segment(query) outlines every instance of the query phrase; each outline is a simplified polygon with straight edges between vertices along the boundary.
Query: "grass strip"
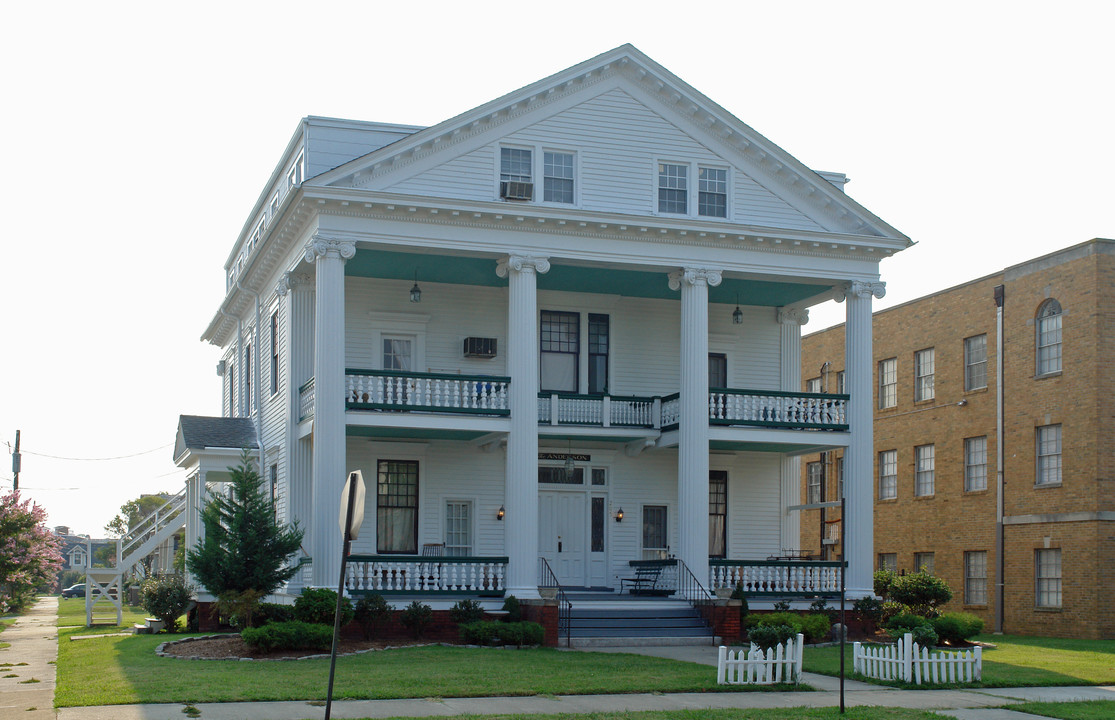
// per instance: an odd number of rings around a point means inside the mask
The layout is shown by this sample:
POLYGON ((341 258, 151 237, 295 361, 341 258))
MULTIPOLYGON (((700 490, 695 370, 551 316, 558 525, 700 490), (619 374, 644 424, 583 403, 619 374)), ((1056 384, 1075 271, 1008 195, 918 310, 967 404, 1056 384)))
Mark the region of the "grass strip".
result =
POLYGON ((1002 707, 1012 711, 1068 720, 1109 720, 1115 717, 1115 701, 1103 700, 1095 701, 1057 702, 1034 702, 1008 705, 1002 707))
MULTIPOLYGON (((713 710, 715 709, 622 712, 603 712, 583 714, 531 714, 485 715, 483 720, 941 720, 942 715, 922 710, 888 707, 850 707, 841 715, 838 708, 799 708, 713 710)), ((387 720, 419 720, 411 717, 395 717, 387 720)))
MULTIPOLYGON (((84 626, 86 621, 85 604, 84 598, 59 598, 58 618, 56 623, 57 627, 76 626, 84 626)), ((147 616, 146 611, 141 607, 124 604, 122 608, 121 626, 97 624, 96 628, 130 627, 136 623, 143 623, 147 616)), ((115 606, 109 601, 102 601, 95 604, 93 613, 95 617, 115 616, 115 606)))

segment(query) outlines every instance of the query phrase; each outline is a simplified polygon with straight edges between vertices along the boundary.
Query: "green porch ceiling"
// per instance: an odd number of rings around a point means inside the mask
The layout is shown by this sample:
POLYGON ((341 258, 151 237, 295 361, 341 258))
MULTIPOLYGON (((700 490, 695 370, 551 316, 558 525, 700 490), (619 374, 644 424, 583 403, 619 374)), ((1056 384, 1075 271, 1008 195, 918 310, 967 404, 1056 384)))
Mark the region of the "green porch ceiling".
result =
MULTIPOLYGON (((364 248, 357 250, 356 255, 345 264, 345 274, 350 277, 377 278, 413 281, 417 272, 418 283, 438 283, 472 285, 486 287, 507 287, 507 280, 496 275, 496 261, 492 258, 407 253, 364 248)), ((538 289, 617 295, 631 297, 679 300, 680 294, 669 289, 666 273, 564 265, 554 260, 550 272, 538 276, 538 289)), ((721 285, 709 290, 709 302, 734 305, 738 301, 741 305, 780 307, 817 295, 828 287, 822 284, 763 281, 725 277, 721 285)))
POLYGON ((491 433, 487 431, 477 431, 382 427, 360 426, 347 425, 345 434, 350 437, 361 437, 383 439, 447 440, 470 441, 491 433))

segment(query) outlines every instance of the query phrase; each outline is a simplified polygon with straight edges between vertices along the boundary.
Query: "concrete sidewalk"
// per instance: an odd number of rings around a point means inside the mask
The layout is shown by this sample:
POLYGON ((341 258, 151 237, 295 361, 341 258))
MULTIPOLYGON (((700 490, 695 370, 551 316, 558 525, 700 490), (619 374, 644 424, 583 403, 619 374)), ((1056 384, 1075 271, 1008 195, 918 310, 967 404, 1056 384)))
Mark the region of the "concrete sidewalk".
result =
MULTIPOLYGON (((461 715, 488 716, 506 714, 621 712, 625 711, 813 707, 836 707, 839 703, 839 679, 807 673, 802 680, 817 692, 740 692, 640 694, 336 701, 331 714, 338 718, 441 717, 461 715)), ((52 709, 55 680, 57 597, 40 598, 31 611, 0 636, 13 647, 0 651, 0 663, 13 663, 3 674, 17 674, 18 678, 0 679, 0 718, 80 720, 183 720, 185 704, 122 705, 52 709), (40 683, 18 684, 32 676, 40 683)), ((1115 700, 1115 687, 1091 687, 905 691, 849 680, 845 684, 846 706, 905 707, 932 710, 963 720, 1018 720, 1035 717, 994 707, 1021 701, 1115 700)), ((304 720, 324 717, 323 703, 297 702, 204 703, 195 705, 203 720, 304 720)), ((597 648, 592 651, 635 653, 716 666, 718 649, 712 646, 597 648)))
POLYGON ((57 631, 56 627, 58 603, 58 597, 40 597, 26 614, 18 617, 13 625, 0 634, 0 642, 10 643, 11 647, 0 649, 0 717, 27 720, 43 720, 55 717, 53 702, 56 676, 57 642, 57 631))

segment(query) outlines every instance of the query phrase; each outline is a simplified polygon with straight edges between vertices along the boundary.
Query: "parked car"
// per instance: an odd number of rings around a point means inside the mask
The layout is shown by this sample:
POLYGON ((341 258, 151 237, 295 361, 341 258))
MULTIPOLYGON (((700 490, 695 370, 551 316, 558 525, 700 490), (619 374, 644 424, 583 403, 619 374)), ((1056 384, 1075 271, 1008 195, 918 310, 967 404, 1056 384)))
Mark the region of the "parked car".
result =
POLYGON ((85 583, 79 583, 61 591, 61 597, 66 598, 71 598, 85 595, 85 590, 86 586, 85 583))

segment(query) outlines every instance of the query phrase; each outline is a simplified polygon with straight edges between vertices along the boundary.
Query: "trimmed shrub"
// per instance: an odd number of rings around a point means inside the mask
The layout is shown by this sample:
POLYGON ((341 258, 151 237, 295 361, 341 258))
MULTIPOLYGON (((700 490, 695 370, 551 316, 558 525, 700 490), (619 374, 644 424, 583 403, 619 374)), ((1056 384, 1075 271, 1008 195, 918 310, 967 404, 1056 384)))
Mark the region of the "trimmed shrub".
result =
POLYGON ((746 632, 759 625, 760 625, 763 616, 758 614, 749 614, 741 620, 741 629, 746 632))
MULTIPOLYGON (((324 588, 306 588, 294 602, 294 619, 301 622, 313 624, 324 624, 332 627, 335 621, 337 606, 337 592, 330 589, 324 588)), ((346 597, 341 600, 341 628, 353 621, 354 611, 351 600, 346 597)))
POLYGON ((507 622, 477 621, 460 626, 462 640, 467 643, 478 645, 490 645, 495 644, 523 646, 540 645, 544 642, 544 629, 542 625, 532 622, 507 622))
POLYGON ((764 650, 768 650, 777 645, 782 644, 791 638, 795 637, 798 633, 793 627, 786 625, 761 625, 752 629, 749 634, 749 639, 751 643, 764 650))
POLYGON ((730 597, 741 601, 740 614, 741 623, 749 614, 749 606, 746 594, 741 583, 737 583, 730 597))
POLYGON ((409 629, 415 638, 420 638, 432 619, 432 608, 428 605, 416 600, 414 600, 404 609, 400 619, 403 625, 409 629))
POLYGON ((274 603, 261 603, 253 614, 252 621, 253 626, 258 627, 277 622, 288 622, 295 619, 293 606, 274 603))
POLYGON ((828 639, 831 633, 832 621, 828 615, 819 613, 806 615, 801 618, 802 624, 801 632, 808 641, 814 642, 828 639))
POLYGON ((818 598, 810 604, 810 610, 814 613, 818 613, 826 615, 831 622, 836 622, 839 616, 839 609, 834 607, 830 607, 825 598, 818 598))
POLYGON ((483 608, 478 601, 471 599, 463 599, 454 604, 450 610, 450 616, 453 621, 459 625, 467 624, 481 620, 484 614, 483 608))
POLYGON ((894 572, 883 569, 877 569, 873 575, 873 585, 874 593, 885 601, 889 598, 891 585, 898 576, 894 572))
POLYGON ((953 594, 947 583, 942 579, 922 570, 895 578, 890 586, 890 599, 907 607, 913 613, 927 617, 935 617, 938 613, 936 608, 951 601, 953 594))
POLYGON ((787 600, 783 600, 781 601, 777 601, 773 603, 773 609, 778 612, 785 612, 790 610, 790 602, 787 600))
POLYGON ((935 647, 938 643, 938 637, 932 626, 921 626, 914 629, 911 634, 914 642, 923 647, 935 647))
POLYGON ((355 605, 354 612, 354 618, 361 627, 365 639, 371 639, 376 633, 379 624, 394 610, 394 606, 386 602, 382 596, 378 594, 361 596, 355 605))
POLYGON ((172 633, 177 631, 179 618, 187 609, 192 601, 192 590, 180 575, 169 575, 156 578, 150 578, 144 582, 141 593, 143 606, 146 611, 163 622, 165 631, 172 633))
POLYGON ((256 652, 269 652, 277 650, 329 650, 332 644, 333 628, 329 625, 292 621, 288 622, 274 622, 258 628, 246 628, 241 633, 241 639, 256 652))
POLYGON ((504 622, 519 622, 522 618, 522 613, 519 600, 513 595, 510 595, 505 598, 502 609, 508 613, 504 622))
POLYGON ((785 625, 793 629, 794 634, 803 632, 803 617, 795 612, 780 612, 770 613, 759 616, 758 626, 762 627, 779 626, 785 625))
POLYGON ((907 632, 913 632, 916 628, 923 627, 928 627, 932 628, 932 623, 922 616, 911 613, 901 613, 892 617, 886 622, 884 626, 891 635, 897 637, 907 632))
POLYGON ((953 646, 964 642, 983 631, 984 624, 983 620, 973 614, 955 612, 944 614, 932 620, 932 625, 940 641, 953 646))
POLYGON ((883 614, 883 605, 882 601, 875 597, 864 597, 858 599, 853 602, 853 610, 857 613, 865 620, 877 622, 883 614))

